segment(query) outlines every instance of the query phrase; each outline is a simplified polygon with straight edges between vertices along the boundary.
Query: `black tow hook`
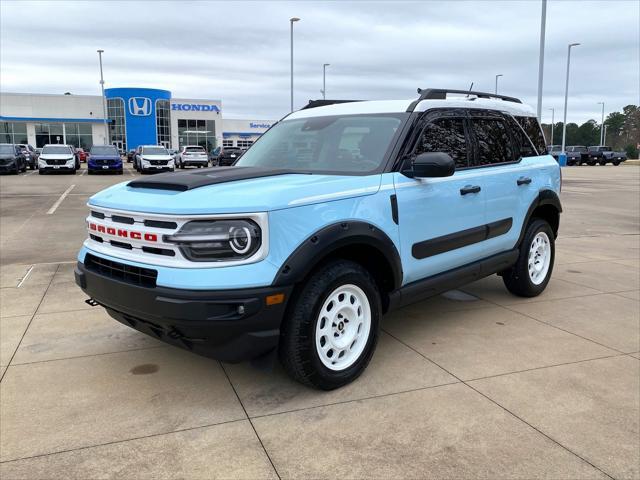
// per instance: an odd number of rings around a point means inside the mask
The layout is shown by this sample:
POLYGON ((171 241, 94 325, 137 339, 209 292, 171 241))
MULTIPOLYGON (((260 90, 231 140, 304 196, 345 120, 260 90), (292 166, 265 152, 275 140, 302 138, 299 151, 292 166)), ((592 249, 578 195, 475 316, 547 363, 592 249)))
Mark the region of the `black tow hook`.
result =
POLYGON ((92 307, 97 306, 100 304, 95 300, 92 298, 90 298, 85 300, 85 303, 92 307))

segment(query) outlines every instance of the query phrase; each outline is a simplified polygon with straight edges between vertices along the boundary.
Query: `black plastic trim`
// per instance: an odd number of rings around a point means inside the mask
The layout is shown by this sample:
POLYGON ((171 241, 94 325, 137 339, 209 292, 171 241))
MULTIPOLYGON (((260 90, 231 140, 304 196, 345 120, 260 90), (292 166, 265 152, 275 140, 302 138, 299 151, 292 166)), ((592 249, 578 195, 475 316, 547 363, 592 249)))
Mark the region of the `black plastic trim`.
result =
POLYGON ((503 271, 515 264, 520 251, 516 248, 505 252, 501 253, 470 264, 453 269, 406 285, 390 294, 389 311, 439 294, 472 282, 484 277, 503 271))
MULTIPOLYGON (((532 216, 534 211, 539 207, 545 205, 552 205, 557 210, 558 214, 562 213, 562 208, 560 200, 557 194, 552 190, 545 189, 540 191, 537 198, 532 202, 528 210, 523 223, 520 235, 516 244, 516 247, 520 245, 524 238, 526 231, 526 229, 532 216)), ((558 231, 553 232, 557 238, 558 231)))
POLYGON ((392 214, 392 218, 393 222, 397 225, 399 224, 399 213, 398 208, 397 195, 393 193, 390 197, 391 208, 392 214))
POLYGON ((412 249, 412 256, 417 259, 422 259, 474 244, 506 233, 511 229, 513 222, 513 218, 507 218, 498 221, 449 234, 413 244, 412 249))
POLYGON ((393 242, 382 230, 368 223, 356 221, 348 221, 329 225, 311 235, 286 259, 271 286, 290 285, 300 282, 306 277, 322 258, 341 248, 351 245, 365 245, 373 247, 383 254, 391 268, 393 275, 393 283, 392 288, 398 288, 402 283, 403 274, 400 256, 393 242))

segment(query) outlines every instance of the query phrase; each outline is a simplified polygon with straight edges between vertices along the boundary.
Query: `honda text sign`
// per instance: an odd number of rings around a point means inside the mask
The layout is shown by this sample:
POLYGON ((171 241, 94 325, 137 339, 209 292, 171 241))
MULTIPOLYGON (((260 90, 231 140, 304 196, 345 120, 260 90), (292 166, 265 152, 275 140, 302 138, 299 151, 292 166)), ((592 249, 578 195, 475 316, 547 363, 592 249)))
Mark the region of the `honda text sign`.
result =
POLYGON ((128 101, 129 113, 134 116, 150 116, 152 109, 151 99, 143 97, 131 97, 128 101))
POLYGON ((203 112, 212 111, 219 112, 219 108, 215 105, 203 104, 189 104, 171 103, 171 109, 175 111, 205 111, 203 112))

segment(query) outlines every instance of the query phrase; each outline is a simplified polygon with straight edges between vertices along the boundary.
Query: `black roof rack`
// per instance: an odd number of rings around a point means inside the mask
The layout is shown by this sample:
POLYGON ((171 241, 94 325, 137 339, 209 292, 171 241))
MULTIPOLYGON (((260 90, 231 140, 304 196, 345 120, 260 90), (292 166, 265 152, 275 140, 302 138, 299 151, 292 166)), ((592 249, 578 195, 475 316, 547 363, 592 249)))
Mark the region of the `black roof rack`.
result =
POLYGON ((317 100, 309 100, 308 104, 302 108, 302 110, 307 109, 325 106, 329 105, 345 103, 359 102, 363 100, 335 100, 319 99, 317 100))
POLYGON ((407 111, 412 111, 419 102, 426 99, 435 100, 446 100, 448 94, 459 94, 487 99, 496 99, 516 103, 522 103, 520 99, 513 97, 491 93, 468 90, 444 89, 422 89, 418 88, 417 91, 420 96, 416 101, 412 102, 407 111))

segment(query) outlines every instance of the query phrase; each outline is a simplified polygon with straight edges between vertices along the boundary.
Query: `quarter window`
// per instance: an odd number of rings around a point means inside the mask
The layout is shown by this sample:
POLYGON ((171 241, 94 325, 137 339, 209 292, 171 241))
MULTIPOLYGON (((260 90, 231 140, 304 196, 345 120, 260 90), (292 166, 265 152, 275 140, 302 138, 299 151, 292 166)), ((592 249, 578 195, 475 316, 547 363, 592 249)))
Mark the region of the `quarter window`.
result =
POLYGON ((536 117, 530 117, 519 116, 515 117, 517 121, 522 127, 533 144, 537 151, 538 155, 542 155, 546 154, 546 142, 541 128, 536 117))
POLYGON ((471 119, 478 146, 477 166, 496 164, 510 162, 516 160, 510 136, 504 121, 497 119, 479 118, 471 119))
POLYGON ((428 124, 423 132, 416 149, 416 154, 431 152, 441 152, 449 154, 453 159, 457 168, 464 168, 469 166, 468 155, 468 149, 464 126, 464 120, 460 118, 440 118, 428 124))

